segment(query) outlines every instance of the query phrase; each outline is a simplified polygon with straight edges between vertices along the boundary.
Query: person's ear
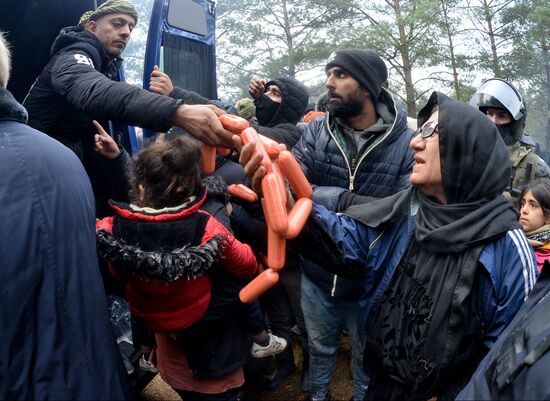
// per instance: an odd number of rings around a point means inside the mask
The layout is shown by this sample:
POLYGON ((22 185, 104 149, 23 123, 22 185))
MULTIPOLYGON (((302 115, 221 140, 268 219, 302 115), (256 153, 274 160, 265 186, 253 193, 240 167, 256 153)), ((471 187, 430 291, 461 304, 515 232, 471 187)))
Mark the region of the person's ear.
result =
POLYGON ((91 32, 95 32, 97 28, 98 25, 96 21, 92 20, 91 20, 86 23, 86 29, 90 31, 91 32))

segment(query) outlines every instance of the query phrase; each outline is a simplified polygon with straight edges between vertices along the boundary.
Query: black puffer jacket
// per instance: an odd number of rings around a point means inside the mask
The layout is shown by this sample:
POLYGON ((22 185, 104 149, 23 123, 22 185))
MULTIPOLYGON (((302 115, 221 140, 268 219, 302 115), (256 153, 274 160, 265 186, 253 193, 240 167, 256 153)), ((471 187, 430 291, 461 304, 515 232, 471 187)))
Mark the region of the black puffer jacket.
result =
POLYGON ((262 125, 252 125, 258 132, 278 142, 286 145, 290 149, 295 146, 304 131, 296 125, 300 120, 307 106, 309 98, 308 92, 305 86, 293 78, 285 77, 276 78, 266 83, 266 88, 270 85, 275 85, 280 89, 282 101, 270 120, 262 125))
MULTIPOLYGON (((391 125, 384 133, 380 133, 376 143, 369 150, 363 149, 359 150, 354 161, 348 160, 335 138, 335 134, 331 129, 331 118, 328 112, 324 118, 318 118, 309 123, 305 132, 293 150, 294 154, 310 183, 316 186, 314 200, 329 207, 336 204, 340 194, 348 190, 360 195, 366 195, 379 198, 389 196, 410 185, 408 180, 413 164, 413 154, 408 145, 414 132, 407 127, 406 114, 404 108, 395 101, 389 92, 383 90, 379 99, 386 107, 392 117, 386 117, 392 121, 384 121, 391 125)), ((316 284, 323 288, 333 296, 350 300, 357 300, 364 291, 361 282, 345 279, 331 273, 303 257, 300 264, 303 272, 316 284)))

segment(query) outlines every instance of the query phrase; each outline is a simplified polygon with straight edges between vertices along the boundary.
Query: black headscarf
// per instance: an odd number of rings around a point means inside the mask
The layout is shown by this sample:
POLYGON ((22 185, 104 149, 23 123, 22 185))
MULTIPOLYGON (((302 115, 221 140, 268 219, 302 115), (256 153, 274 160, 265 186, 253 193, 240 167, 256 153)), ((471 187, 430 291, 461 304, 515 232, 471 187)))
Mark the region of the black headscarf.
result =
POLYGON ((510 165, 507 150, 495 126, 482 114, 470 105, 455 101, 440 93, 434 92, 418 117, 419 127, 426 122, 437 105, 439 111, 438 126, 440 157, 444 191, 448 204, 442 204, 412 187, 391 197, 366 204, 351 207, 346 213, 370 226, 383 224, 410 212, 411 202, 417 205, 415 236, 378 302, 372 309, 367 328, 366 360, 373 370, 367 399, 425 399, 435 395, 441 398, 452 397, 469 375, 483 354, 483 333, 476 309, 476 283, 479 278, 479 255, 486 244, 518 226, 516 212, 501 194, 507 185, 510 174, 510 165))
POLYGON ((344 213, 371 227, 377 227, 409 212, 411 200, 416 199, 419 203, 419 210, 417 215, 415 237, 421 245, 434 252, 459 252, 497 237, 508 230, 520 227, 517 222, 517 210, 501 195, 508 184, 511 168, 507 149, 493 123, 485 116, 473 107, 465 103, 453 100, 439 92, 433 92, 428 102, 418 114, 418 127, 422 126, 432 114, 435 106, 439 109, 438 128, 441 170, 444 190, 448 204, 442 204, 428 197, 414 188, 409 188, 389 197, 364 204, 351 206, 344 213))

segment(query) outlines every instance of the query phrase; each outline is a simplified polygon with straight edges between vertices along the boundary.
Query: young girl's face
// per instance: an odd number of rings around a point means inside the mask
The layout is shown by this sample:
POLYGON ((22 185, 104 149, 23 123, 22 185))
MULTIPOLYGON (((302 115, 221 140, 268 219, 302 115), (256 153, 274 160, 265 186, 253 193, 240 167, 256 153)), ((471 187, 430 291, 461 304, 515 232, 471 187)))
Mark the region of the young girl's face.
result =
POLYGON ((545 218, 543 210, 540 205, 538 201, 532 195, 531 191, 527 191, 524 195, 521 200, 520 207, 520 218, 519 222, 522 226, 524 232, 530 232, 540 228, 541 227, 546 224, 549 219, 545 218))

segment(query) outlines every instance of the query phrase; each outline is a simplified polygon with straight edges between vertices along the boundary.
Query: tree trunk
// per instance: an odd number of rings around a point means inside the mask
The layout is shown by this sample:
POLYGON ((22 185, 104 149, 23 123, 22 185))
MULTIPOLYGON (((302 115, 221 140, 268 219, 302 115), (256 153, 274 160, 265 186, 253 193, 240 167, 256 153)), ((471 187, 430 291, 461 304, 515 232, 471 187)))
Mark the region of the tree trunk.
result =
POLYGON ((498 59, 494 28, 493 27, 493 17, 491 13, 491 8, 486 0, 483 0, 483 9, 485 20, 487 24, 488 31, 487 33, 489 37, 492 57, 492 67, 494 76, 500 76, 500 71, 498 59))
POLYGON ((401 17, 400 0, 394 0, 393 2, 399 34, 399 42, 400 44, 399 51, 401 55, 403 63, 403 69, 405 81, 406 99, 407 112, 408 116, 416 118, 416 113, 415 92, 412 77, 412 62, 410 56, 407 38, 404 25, 401 17))
POLYGON ((447 34, 449 44, 450 58, 451 65, 453 78, 453 83, 455 94, 456 100, 461 100, 460 87, 458 77, 458 71, 453 40, 452 41, 451 25, 448 14, 448 3, 444 0, 442 0, 442 8, 444 16, 444 28, 447 34))
POLYGON ((290 24, 287 7, 287 0, 282 0, 283 13, 284 17, 284 28, 287 46, 288 48, 288 74, 290 77, 295 78, 296 73, 295 54, 292 34, 290 28, 290 24))

